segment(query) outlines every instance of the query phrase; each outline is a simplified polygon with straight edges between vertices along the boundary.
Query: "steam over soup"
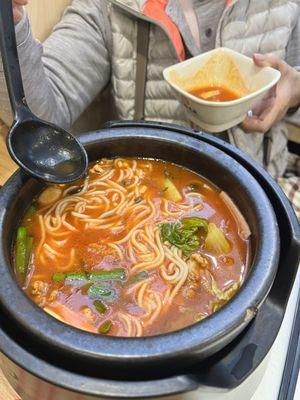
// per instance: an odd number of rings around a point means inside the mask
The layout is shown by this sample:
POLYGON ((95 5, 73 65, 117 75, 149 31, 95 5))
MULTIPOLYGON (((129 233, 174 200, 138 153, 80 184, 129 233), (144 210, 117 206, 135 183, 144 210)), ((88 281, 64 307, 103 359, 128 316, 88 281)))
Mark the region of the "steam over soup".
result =
POLYGON ((149 336, 180 329, 205 318, 220 308, 237 292, 246 274, 246 262, 249 251, 249 231, 246 223, 229 198, 206 180, 186 169, 172 164, 154 160, 120 159, 104 159, 91 166, 88 177, 74 186, 60 185, 47 187, 34 202, 25 215, 18 230, 14 252, 16 275, 29 297, 48 313, 62 321, 75 327, 92 332, 120 336, 149 336))

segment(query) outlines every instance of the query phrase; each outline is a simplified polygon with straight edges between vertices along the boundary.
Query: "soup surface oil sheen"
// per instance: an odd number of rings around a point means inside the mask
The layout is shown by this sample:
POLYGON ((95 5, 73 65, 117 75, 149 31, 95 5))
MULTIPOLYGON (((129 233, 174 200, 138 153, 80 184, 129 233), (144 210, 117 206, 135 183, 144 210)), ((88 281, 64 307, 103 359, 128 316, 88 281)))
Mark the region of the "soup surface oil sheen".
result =
POLYGON ((64 185, 48 186, 35 201, 25 215, 18 230, 14 252, 14 261, 17 279, 30 298, 52 316, 74 327, 96 333, 120 336, 149 336, 177 330, 200 321, 219 309, 237 292, 247 273, 246 262, 249 250, 249 241, 247 237, 241 237, 236 220, 226 204, 219 190, 200 176, 179 166, 155 160, 120 159, 103 159, 90 166, 88 178, 72 186, 64 185))

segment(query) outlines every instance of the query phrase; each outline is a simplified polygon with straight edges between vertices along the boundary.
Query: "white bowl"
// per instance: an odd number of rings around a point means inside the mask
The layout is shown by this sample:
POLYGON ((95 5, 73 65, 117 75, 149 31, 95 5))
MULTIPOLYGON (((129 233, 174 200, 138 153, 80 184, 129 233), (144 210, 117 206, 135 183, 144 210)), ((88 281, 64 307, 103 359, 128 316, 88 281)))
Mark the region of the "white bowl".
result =
POLYGON ((239 53, 227 48, 219 48, 168 67, 163 72, 164 78, 174 90, 175 94, 178 99, 184 106, 191 121, 204 130, 214 133, 221 132, 234 126, 242 122, 245 118, 249 110, 277 83, 281 76, 280 72, 270 67, 260 68, 255 65, 252 59, 239 53), (172 79, 172 71, 176 72, 181 78, 186 78, 194 75, 210 58, 215 52, 226 52, 234 62, 251 93, 245 96, 235 100, 226 102, 217 102, 204 100, 190 94, 178 86, 172 79))

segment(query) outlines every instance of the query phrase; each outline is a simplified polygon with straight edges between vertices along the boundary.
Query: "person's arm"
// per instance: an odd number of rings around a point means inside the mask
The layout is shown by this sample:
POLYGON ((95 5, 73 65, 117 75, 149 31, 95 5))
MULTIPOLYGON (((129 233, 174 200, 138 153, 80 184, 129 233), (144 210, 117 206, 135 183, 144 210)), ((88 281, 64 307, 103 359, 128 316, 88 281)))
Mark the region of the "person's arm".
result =
POLYGON ((248 133, 255 132, 265 133, 277 122, 284 118, 288 111, 290 109, 299 105, 300 103, 300 73, 290 66, 284 61, 272 54, 260 55, 262 54, 256 54, 253 58, 256 65, 263 67, 269 66, 279 70, 281 73, 281 77, 277 85, 272 89, 270 91, 266 97, 252 109, 253 117, 247 117, 242 125, 243 130, 248 133))
MULTIPOLYGON (((12 115, 10 103, 6 87, 6 85, 1 58, 1 51, 0 54, 0 119, 8 125, 10 125, 12 121, 12 115)), ((23 12, 23 7, 29 2, 26 0, 12 0, 14 22, 16 26, 16 35, 19 36, 18 31, 23 29, 21 24, 18 23, 22 20, 23 12)), ((23 24, 25 22, 25 18, 24 20, 23 24)))
MULTIPOLYGON (((26 98, 29 106, 39 117, 65 127, 70 126, 108 83, 110 75, 110 62, 109 53, 110 31, 108 22, 106 2, 101 0, 74 0, 72 4, 67 10, 62 20, 55 28, 53 32, 43 45, 33 38, 26 13, 16 27, 18 50, 24 87, 26 98)), ((7 106, 7 98, 2 99, 6 91, 3 87, 3 68, 0 64, 0 116, 7 106)))

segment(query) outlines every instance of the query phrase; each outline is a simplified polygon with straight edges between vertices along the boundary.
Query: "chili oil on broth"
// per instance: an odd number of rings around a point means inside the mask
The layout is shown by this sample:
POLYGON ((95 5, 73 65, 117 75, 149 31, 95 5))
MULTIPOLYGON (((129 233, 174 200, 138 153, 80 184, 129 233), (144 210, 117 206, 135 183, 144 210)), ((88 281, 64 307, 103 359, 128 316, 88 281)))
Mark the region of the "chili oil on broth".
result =
POLYGON ((39 196, 24 217, 18 230, 14 254, 16 272, 18 280, 30 298, 48 313, 66 323, 78 328, 92 332, 120 336, 150 336, 180 329, 207 317, 227 302, 238 290, 247 273, 246 262, 249 251, 249 241, 240 237, 236 220, 223 200, 218 189, 198 175, 182 167, 158 160, 128 159, 101 160, 90 167, 87 179, 74 185, 49 186, 39 196))

